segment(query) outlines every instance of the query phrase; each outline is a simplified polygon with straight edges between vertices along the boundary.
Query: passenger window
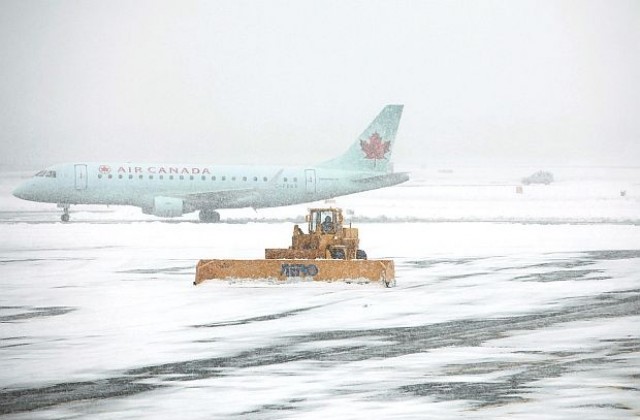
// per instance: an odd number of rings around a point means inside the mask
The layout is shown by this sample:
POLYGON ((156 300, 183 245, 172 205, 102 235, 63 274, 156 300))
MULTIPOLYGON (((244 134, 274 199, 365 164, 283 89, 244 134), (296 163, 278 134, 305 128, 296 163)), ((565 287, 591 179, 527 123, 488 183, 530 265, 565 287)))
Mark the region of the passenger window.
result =
POLYGON ((184 176, 182 175, 180 175, 179 178, 180 180, 184 180, 184 176))
POLYGON ((119 179, 122 179, 123 177, 122 173, 121 175, 120 173, 118 176, 119 179))
POLYGON ((268 178, 267 177, 263 177, 263 181, 266 182, 267 182, 268 178))
POLYGON ((143 179, 143 175, 139 175, 139 179, 142 180, 143 179))
POLYGON ((259 181, 258 180, 258 177, 254 177, 253 180, 255 182, 259 181))
POLYGON ((190 177, 190 180, 194 180, 194 176, 192 174, 190 177))
POLYGON ((201 180, 205 181, 206 180, 206 176, 203 175, 201 178, 201 180))
POLYGON ((245 181, 247 181, 247 177, 243 177, 243 181, 247 182, 245 181))
POLYGON ((222 176, 221 179, 223 181, 227 180, 226 179, 226 176, 222 176))
POLYGON ((173 175, 170 175, 169 178, 171 180, 175 179, 174 178, 173 175))
POLYGON ((163 180, 163 175, 160 175, 159 178, 161 180, 163 180))
POLYGON ((212 181, 216 181, 216 176, 212 176, 211 180, 212 178, 212 181))
POLYGON ((129 177, 129 179, 133 179, 133 175, 130 174, 129 177))
POLYGON ((102 174, 98 174, 98 178, 101 179, 102 178, 102 174))
POLYGON ((148 179, 152 180, 154 178, 153 175, 149 175, 148 179))
POLYGON ((111 175, 110 173, 108 176, 108 179, 112 179, 113 177, 112 173, 111 175))

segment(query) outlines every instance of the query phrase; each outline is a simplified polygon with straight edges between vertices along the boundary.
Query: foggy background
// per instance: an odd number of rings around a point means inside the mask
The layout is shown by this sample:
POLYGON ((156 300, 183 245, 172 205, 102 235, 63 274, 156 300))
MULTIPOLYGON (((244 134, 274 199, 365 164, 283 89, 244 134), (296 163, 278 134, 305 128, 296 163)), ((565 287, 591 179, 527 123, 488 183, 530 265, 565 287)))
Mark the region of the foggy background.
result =
POLYGON ((210 163, 247 163, 304 164, 319 162, 344 151, 386 103, 406 104, 394 153, 397 164, 450 165, 640 165, 640 1, 98 1, 1 1, 0 9, 0 168, 35 168, 67 161, 156 161, 210 163))

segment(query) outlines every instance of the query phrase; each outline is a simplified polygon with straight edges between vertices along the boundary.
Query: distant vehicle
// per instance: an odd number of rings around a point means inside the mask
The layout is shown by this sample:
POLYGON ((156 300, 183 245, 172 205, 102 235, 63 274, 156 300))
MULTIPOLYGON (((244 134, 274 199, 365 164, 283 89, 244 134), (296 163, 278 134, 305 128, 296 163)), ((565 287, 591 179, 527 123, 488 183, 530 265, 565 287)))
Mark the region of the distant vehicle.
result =
POLYGON ((522 179, 521 182, 526 185, 533 184, 543 184, 548 185, 554 181, 554 177, 552 173, 545 171, 538 171, 531 175, 522 179))
MULTIPOLYGON (((204 222, 217 222, 221 219, 217 209, 250 207, 256 208, 275 207, 316 201, 395 185, 409 180, 408 173, 394 173, 391 161, 393 146, 404 105, 387 105, 344 154, 315 166, 224 166, 193 164, 145 163, 70 163, 51 166, 41 171, 14 190, 13 195, 22 199, 39 202, 56 203, 64 210, 60 220, 68 222, 70 205, 83 204, 128 205, 140 207, 144 213, 164 217, 176 217, 199 210, 199 219, 204 222)), ((309 156, 315 155, 313 148, 309 148, 309 156)))

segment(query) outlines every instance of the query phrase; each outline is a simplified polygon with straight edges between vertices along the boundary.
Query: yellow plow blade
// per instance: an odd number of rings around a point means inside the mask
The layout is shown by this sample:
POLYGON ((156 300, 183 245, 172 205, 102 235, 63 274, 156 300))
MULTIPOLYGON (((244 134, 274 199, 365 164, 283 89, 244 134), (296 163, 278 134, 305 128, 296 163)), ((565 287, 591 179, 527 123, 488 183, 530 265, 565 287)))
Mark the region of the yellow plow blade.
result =
POLYGON ((281 282, 298 281, 337 281, 367 283, 381 282, 386 288, 395 285, 395 275, 394 262, 390 260, 335 260, 313 259, 267 259, 263 260, 200 260, 197 265, 195 285, 207 280, 261 280, 281 282))

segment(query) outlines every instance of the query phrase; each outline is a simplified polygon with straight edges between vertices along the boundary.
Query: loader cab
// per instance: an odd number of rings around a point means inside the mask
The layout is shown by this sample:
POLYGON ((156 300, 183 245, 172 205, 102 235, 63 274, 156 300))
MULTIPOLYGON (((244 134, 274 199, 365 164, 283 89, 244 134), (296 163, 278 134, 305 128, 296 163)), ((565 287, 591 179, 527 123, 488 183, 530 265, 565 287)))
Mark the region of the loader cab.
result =
POLYGON ((311 209, 309 215, 306 217, 309 224, 309 233, 313 234, 317 233, 322 234, 335 234, 342 226, 343 219, 341 211, 339 209, 330 208, 326 209, 311 209))

